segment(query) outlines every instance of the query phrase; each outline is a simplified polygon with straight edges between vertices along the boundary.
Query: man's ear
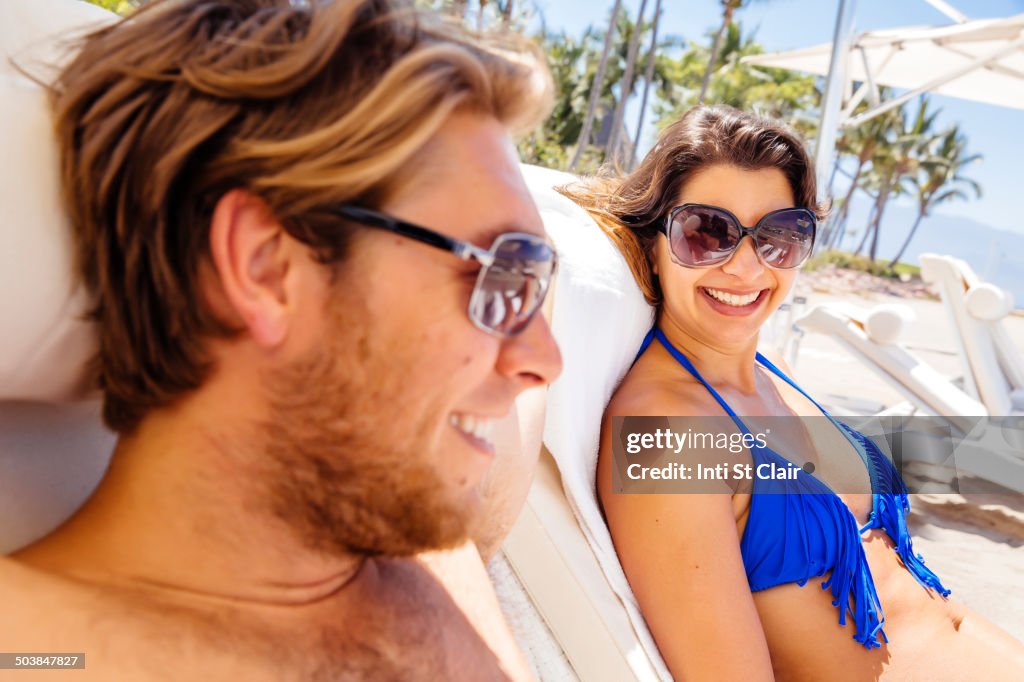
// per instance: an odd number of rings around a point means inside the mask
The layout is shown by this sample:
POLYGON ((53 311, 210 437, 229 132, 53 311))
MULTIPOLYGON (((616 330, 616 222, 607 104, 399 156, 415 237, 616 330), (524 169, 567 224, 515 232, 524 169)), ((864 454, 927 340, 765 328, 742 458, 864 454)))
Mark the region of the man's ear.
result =
POLYGON ((218 277, 224 302, 240 320, 255 342, 267 348, 276 346, 283 342, 287 334, 289 319, 289 300, 286 283, 294 253, 290 248, 291 242, 283 228, 264 201, 249 192, 238 189, 228 192, 219 199, 214 210, 210 226, 210 249, 213 266, 218 277))

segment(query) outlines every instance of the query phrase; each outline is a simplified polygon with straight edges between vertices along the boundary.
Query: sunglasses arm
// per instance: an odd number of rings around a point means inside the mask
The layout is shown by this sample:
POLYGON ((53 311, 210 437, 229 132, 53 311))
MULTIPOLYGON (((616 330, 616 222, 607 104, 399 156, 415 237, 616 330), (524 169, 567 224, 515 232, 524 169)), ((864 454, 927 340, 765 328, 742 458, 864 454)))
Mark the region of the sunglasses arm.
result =
POLYGON ((452 239, 450 249, 451 253, 463 260, 476 260, 482 267, 488 267, 494 263, 494 255, 490 252, 475 246, 467 242, 452 239))
POLYGON ((463 260, 475 260, 485 267, 493 263, 494 257, 491 253, 466 242, 452 238, 429 229, 385 215, 373 210, 351 205, 341 205, 333 209, 336 214, 370 227, 387 230, 433 247, 452 253, 463 260))

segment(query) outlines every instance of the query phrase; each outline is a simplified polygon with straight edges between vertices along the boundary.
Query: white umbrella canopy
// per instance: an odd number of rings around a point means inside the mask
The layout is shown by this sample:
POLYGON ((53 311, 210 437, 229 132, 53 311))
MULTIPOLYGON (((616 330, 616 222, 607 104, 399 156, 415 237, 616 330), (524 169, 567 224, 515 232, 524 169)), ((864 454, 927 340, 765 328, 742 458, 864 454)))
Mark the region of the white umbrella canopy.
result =
MULTIPOLYGON (((885 85, 913 91, 899 100, 903 101, 922 92, 929 92, 996 105, 1024 109, 1024 14, 1006 18, 977 20, 941 27, 913 27, 867 32, 852 39, 846 61, 846 81, 860 81, 871 87, 885 85)), ((828 75, 832 43, 777 53, 747 57, 744 62, 749 64, 784 68, 819 75, 828 75)), ((851 126, 864 117, 858 117, 844 123, 851 126)))

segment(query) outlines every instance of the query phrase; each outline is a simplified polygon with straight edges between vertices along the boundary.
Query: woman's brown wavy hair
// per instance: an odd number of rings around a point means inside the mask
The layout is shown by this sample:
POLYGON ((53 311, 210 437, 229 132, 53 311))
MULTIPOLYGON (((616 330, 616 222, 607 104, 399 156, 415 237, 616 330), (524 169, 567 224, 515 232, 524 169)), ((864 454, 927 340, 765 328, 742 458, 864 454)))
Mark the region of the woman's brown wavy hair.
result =
POLYGON ((634 171, 620 178, 591 178, 561 189, 564 194, 586 209, 621 251, 648 303, 659 307, 663 296, 651 266, 661 223, 677 203, 686 182, 697 172, 710 165, 729 164, 748 170, 778 168, 786 175, 798 206, 809 208, 822 218, 827 214, 826 205, 818 202, 813 162, 798 135, 781 122, 725 106, 700 106, 692 109, 663 131, 657 143, 634 171))
POLYGON ((199 268, 209 256, 209 222, 218 199, 231 189, 243 188, 262 198, 291 236, 307 244, 323 264, 342 266, 349 240, 347 228, 321 208, 350 200, 374 207, 403 176, 411 160, 457 107, 494 116, 514 132, 527 131, 547 113, 551 96, 550 77, 536 48, 511 36, 486 38, 439 22, 398 0, 168 0, 150 3, 131 16, 85 38, 78 53, 50 88, 60 152, 64 197, 74 230, 80 272, 97 297, 92 313, 99 326, 98 380, 104 395, 104 421, 116 431, 128 432, 149 412, 200 386, 212 368, 204 340, 234 333, 202 303, 199 268))

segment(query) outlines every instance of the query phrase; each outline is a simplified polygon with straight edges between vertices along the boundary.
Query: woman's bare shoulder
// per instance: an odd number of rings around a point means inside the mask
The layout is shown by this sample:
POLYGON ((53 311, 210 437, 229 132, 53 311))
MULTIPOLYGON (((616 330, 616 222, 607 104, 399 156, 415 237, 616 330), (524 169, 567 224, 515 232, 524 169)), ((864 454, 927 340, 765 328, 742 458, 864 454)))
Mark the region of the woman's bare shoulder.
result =
POLYGON ((704 386, 688 375, 680 376, 678 372, 659 371, 657 366, 637 366, 627 373, 613 395, 605 411, 605 416, 703 415, 717 413, 717 405, 710 396, 704 386))

